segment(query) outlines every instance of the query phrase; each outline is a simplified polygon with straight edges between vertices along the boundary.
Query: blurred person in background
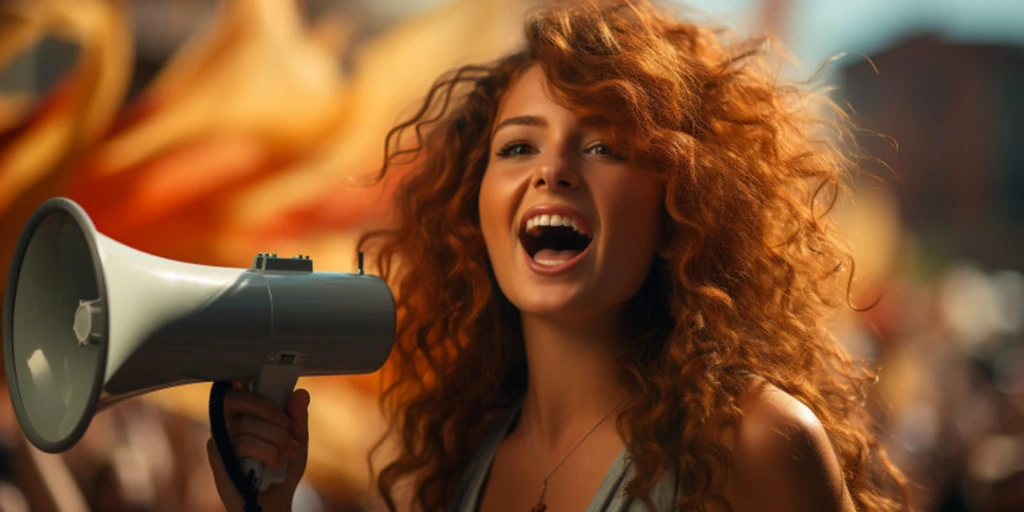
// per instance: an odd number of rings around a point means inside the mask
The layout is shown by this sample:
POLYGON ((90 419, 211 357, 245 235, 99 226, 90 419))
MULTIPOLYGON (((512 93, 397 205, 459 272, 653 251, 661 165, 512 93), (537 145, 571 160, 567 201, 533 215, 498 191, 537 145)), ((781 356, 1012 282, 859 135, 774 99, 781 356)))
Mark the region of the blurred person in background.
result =
MULTIPOLYGON (((391 364, 391 383, 382 396, 397 456, 385 462, 376 479, 383 503, 389 510, 669 510, 798 511, 907 509, 902 475, 877 441, 863 404, 875 374, 853 362, 825 325, 829 312, 847 302, 853 266, 849 250, 828 215, 855 160, 833 135, 848 129, 825 98, 781 82, 761 41, 728 41, 710 28, 680 21, 642 1, 558 4, 527 19, 525 48, 490 65, 463 67, 440 78, 417 114, 390 133, 382 180, 400 162, 415 166, 397 185, 395 227, 363 238, 396 293, 400 327, 391 364)), ((289 479, 259 495, 264 510, 288 510, 307 457, 309 394, 296 391, 283 414, 265 398, 236 389, 226 397, 225 409, 236 452, 276 468, 288 461, 289 479)), ((243 507, 210 442, 208 449, 221 498, 230 511, 243 507)))

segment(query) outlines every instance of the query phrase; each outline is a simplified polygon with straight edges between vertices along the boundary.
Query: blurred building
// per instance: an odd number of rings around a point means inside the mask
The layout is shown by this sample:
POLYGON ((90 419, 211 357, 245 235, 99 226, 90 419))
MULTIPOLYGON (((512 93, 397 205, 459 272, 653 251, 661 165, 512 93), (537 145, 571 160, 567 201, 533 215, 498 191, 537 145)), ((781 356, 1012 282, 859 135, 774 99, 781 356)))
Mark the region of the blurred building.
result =
POLYGON ((900 467, 909 474, 916 504, 921 510, 952 511, 1024 510, 1024 388, 1019 383, 1022 366, 1022 277, 1024 266, 1024 132, 1024 47, 949 41, 933 33, 917 33, 863 59, 849 59, 835 79, 860 131, 857 138, 867 156, 855 186, 863 191, 880 188, 893 193, 906 237, 880 306, 861 318, 879 348, 880 389, 887 407, 876 417, 884 427, 882 436, 900 467))
POLYGON ((886 50, 843 69, 838 76, 839 87, 855 113, 857 125, 882 135, 865 134, 861 142, 869 153, 892 166, 890 170, 876 162, 867 168, 890 185, 897 194, 904 222, 918 236, 924 250, 944 260, 973 260, 987 268, 1024 269, 1024 160, 1024 47, 1019 47, 947 42, 935 35, 925 34, 908 38, 886 50), (885 137, 891 137, 898 145, 898 150, 885 137))

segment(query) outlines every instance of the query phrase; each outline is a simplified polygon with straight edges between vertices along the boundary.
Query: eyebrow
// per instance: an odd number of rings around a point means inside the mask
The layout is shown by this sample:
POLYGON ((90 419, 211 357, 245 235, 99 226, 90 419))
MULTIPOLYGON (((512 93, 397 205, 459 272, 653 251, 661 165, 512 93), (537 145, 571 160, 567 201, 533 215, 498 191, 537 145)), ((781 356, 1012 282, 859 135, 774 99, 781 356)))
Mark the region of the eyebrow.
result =
POLYGON ((522 116, 517 116, 508 118, 504 120, 496 126, 493 132, 494 133, 505 127, 514 125, 527 126, 546 127, 548 124, 545 118, 534 115, 526 115, 522 116))
MULTIPOLYGON (((513 125, 524 126, 547 127, 548 123, 544 117, 533 115, 522 115, 508 118, 499 123, 491 133, 495 133, 504 127, 513 125)), ((605 119, 599 116, 586 116, 581 120, 580 124, 584 126, 593 127, 606 127, 611 124, 605 119)))

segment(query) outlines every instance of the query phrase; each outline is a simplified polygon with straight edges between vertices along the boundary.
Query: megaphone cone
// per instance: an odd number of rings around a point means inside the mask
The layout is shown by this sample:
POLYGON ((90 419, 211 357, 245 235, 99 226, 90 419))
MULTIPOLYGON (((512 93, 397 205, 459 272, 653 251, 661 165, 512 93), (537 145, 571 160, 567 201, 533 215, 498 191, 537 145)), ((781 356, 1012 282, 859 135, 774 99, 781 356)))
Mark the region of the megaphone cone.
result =
POLYGON ((183 263, 140 252, 98 233, 85 212, 71 200, 56 198, 41 204, 25 226, 12 261, 3 310, 3 354, 11 399, 19 422, 31 443, 47 452, 60 452, 74 445, 84 433, 94 413, 118 401, 161 388, 198 381, 258 380, 261 375, 286 375, 285 398, 299 375, 368 373, 380 368, 390 353, 395 331, 395 310, 391 292, 381 278, 361 274, 314 272, 309 257, 281 258, 267 254, 257 255, 251 268, 226 268, 183 263))

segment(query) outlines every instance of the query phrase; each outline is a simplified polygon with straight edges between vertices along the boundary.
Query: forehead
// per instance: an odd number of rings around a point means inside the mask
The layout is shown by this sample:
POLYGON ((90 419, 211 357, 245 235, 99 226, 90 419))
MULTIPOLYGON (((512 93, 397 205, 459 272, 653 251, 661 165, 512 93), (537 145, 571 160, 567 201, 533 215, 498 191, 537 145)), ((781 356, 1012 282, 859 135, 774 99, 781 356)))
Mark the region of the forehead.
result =
POLYGON ((534 64, 525 70, 511 85, 501 100, 494 126, 495 132, 506 123, 547 127, 582 128, 609 128, 610 122, 600 110, 585 109, 588 112, 579 112, 574 107, 566 106, 564 101, 557 101, 552 91, 552 86, 547 76, 539 65, 534 64))
POLYGON ((506 119, 522 116, 529 116, 541 119, 546 123, 577 123, 583 120, 587 124, 599 124, 593 116, 585 116, 585 119, 580 119, 576 112, 555 100, 551 84, 543 70, 540 66, 535 64, 526 69, 521 76, 514 81, 502 99, 497 113, 496 126, 506 119))

